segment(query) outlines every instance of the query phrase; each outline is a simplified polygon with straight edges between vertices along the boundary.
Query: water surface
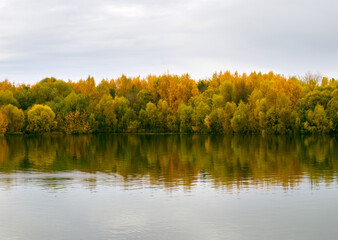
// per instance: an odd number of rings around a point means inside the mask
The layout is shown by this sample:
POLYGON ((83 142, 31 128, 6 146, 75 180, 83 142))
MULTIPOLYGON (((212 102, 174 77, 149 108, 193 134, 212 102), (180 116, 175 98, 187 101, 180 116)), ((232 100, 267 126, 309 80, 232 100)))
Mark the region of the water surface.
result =
POLYGON ((336 136, 306 136, 300 137, 264 136, 150 135, 82 135, 78 136, 12 136, 0 137, 0 239, 221 239, 336 239, 338 235, 336 224, 338 220, 338 140, 336 136))

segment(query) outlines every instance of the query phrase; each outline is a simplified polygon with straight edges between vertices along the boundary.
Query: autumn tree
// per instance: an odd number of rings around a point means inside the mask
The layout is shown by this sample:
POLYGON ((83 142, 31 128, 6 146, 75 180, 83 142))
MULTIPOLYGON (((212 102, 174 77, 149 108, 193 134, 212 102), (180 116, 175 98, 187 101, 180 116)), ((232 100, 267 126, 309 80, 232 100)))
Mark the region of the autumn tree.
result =
POLYGON ((209 87, 209 82, 206 80, 199 80, 197 84, 197 87, 200 93, 203 93, 206 89, 207 91, 208 85, 209 87))
POLYGON ((0 135, 2 135, 6 133, 8 125, 8 120, 5 114, 3 113, 2 112, 0 108, 0 135))
POLYGON ((110 132, 113 131, 117 130, 118 126, 117 125, 117 118, 116 113, 117 109, 117 101, 113 99, 110 95, 104 95, 101 99, 99 103, 97 104, 95 114, 97 122, 96 124, 98 125, 96 128, 97 130, 110 132))
POLYGON ((35 103, 42 104, 52 100, 57 97, 61 97, 62 98, 68 95, 71 91, 71 86, 65 82, 61 80, 58 80, 52 77, 53 78, 46 78, 42 80, 38 83, 32 86, 29 90, 30 91, 35 103))
POLYGON ((76 122, 75 117, 84 118, 93 132, 124 132, 128 131, 167 132, 176 132, 189 133, 193 132, 228 133, 236 132, 241 133, 283 134, 303 132, 310 133, 324 133, 331 132, 336 133, 338 128, 338 89, 338 81, 317 75, 308 74, 303 77, 286 77, 282 74, 254 72, 248 74, 225 72, 215 73, 209 78, 195 82, 189 74, 177 75, 168 74, 158 75, 150 75, 144 78, 122 76, 115 80, 103 79, 97 86, 93 77, 89 76, 86 80, 72 81, 65 82, 53 77, 46 78, 31 86, 23 84, 16 85, 7 80, 0 82, 0 106, 7 121, 6 132, 13 132, 21 131, 24 120, 23 110, 27 117, 24 128, 29 132, 64 131, 66 125, 70 125, 73 133, 84 132, 85 127, 75 128, 81 122, 76 122), (32 117, 32 111, 38 113, 32 117), (50 107, 51 112, 43 107, 50 107), (36 105, 40 106, 38 112, 36 105))
POLYGON ((333 96, 331 100, 329 102, 327 106, 327 115, 328 119, 330 122, 330 126, 331 130, 337 132, 338 130, 338 90, 335 90, 332 94, 333 96))
POLYGON ((72 112, 68 114, 65 118, 64 131, 68 134, 77 134, 86 133, 90 132, 90 126, 87 120, 87 115, 83 112, 77 110, 74 112, 72 112))
POLYGON ((8 90, 4 91, 0 91, 0 106, 3 105, 11 104, 18 107, 19 106, 19 102, 14 97, 12 92, 8 90))
POLYGON ((133 106, 134 110, 137 112, 138 112, 142 109, 145 109, 148 102, 149 103, 151 100, 151 96, 150 92, 144 89, 139 92, 138 93, 136 97, 136 101, 133 106))
POLYGON ((118 96, 122 96, 127 97, 129 92, 132 87, 133 83, 132 84, 132 79, 127 77, 128 76, 122 75, 120 78, 116 79, 115 84, 116 82, 116 92, 118 96))
POLYGON ((220 94, 222 95, 225 102, 230 102, 234 100, 234 88, 233 83, 229 81, 224 81, 220 86, 219 91, 220 89, 220 94))
POLYGON ((203 102, 199 102, 198 106, 195 108, 192 117, 193 131, 196 132, 205 132, 207 127, 205 124, 205 120, 206 116, 210 113, 211 109, 210 109, 209 105, 203 102))
POLYGON ((172 117, 172 110, 167 102, 167 101, 160 99, 157 105, 158 111, 159 124, 159 128, 161 131, 165 131, 165 132, 169 130, 168 127, 169 118, 172 117))
POLYGON ((27 112, 27 118, 28 124, 27 129, 29 132, 36 133, 40 133, 49 132, 56 126, 56 122, 54 121, 55 115, 55 114, 49 106, 42 105, 36 104, 27 112))
POLYGON ((229 133, 233 132, 233 130, 231 124, 231 119, 232 119, 235 112, 237 108, 236 104, 233 102, 227 102, 225 107, 224 112, 223 129, 225 133, 229 133))
POLYGON ((23 127, 25 118, 24 115, 23 111, 15 106, 14 106, 10 104, 5 106, 2 109, 2 111, 6 116, 8 120, 8 127, 7 131, 10 132, 14 133, 15 132, 21 132, 21 131, 23 127))
POLYGON ((90 96, 88 95, 93 91, 94 91, 96 85, 95 82, 94 78, 90 76, 87 76, 89 77, 85 80, 82 80, 82 79, 77 82, 75 82, 69 81, 69 85, 71 85, 76 92, 83 94, 86 96, 90 96))
POLYGON ((65 113, 74 112, 77 110, 80 111, 85 111, 89 104, 87 98, 82 94, 76 94, 73 90, 68 96, 64 98, 63 102, 64 106, 64 111, 65 113))
POLYGON ((234 131, 235 132, 246 133, 249 129, 248 118, 247 113, 248 115, 248 105, 241 101, 238 106, 236 110, 233 115, 233 117, 231 120, 231 126, 234 131))
POLYGON ((225 118, 223 109, 221 108, 216 108, 211 111, 211 112, 205 119, 205 124, 208 128, 211 133, 221 134, 224 132, 223 125, 224 121, 225 123, 225 118))
POLYGON ((187 104, 182 103, 179 105, 178 112, 178 116, 180 123, 180 131, 183 132, 187 133, 192 131, 192 120, 193 108, 190 106, 185 105, 187 104))
POLYGON ((160 127, 159 116, 159 112, 155 104, 154 104, 150 102, 146 105, 146 109, 144 111, 143 108, 140 112, 140 114, 142 118, 142 124, 144 128, 150 130, 150 131, 155 130, 156 130, 160 127))
POLYGON ((324 133, 329 131, 329 123, 323 106, 318 104, 315 108, 314 111, 310 110, 307 111, 306 116, 307 120, 304 124, 304 129, 309 132, 313 133, 317 132, 320 133, 324 133))
POLYGON ((33 105, 35 100, 29 87, 24 87, 21 89, 19 89, 15 95, 15 97, 19 104, 22 110, 26 110, 27 109, 33 105))

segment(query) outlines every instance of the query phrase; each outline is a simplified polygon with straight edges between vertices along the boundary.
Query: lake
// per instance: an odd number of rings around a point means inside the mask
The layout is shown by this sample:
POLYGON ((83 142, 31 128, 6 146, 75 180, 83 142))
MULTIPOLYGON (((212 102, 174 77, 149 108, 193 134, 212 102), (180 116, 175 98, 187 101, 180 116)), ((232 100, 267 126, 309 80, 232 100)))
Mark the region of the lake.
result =
POLYGON ((258 136, 172 135, 105 134, 101 135, 60 136, 0 136, 0 239, 32 239, 36 240, 59 239, 230 239, 252 240, 271 239, 338 239, 338 136, 258 136))

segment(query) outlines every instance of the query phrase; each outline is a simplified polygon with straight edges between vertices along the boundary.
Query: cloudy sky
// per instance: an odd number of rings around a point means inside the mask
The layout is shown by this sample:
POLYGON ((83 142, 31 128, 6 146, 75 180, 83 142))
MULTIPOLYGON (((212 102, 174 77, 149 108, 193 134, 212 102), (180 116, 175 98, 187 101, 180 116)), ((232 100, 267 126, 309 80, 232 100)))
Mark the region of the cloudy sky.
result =
POLYGON ((179 74, 188 72, 195 79, 209 77, 214 71, 227 70, 243 72, 258 71, 268 72, 269 70, 287 75, 298 75, 310 71, 315 73, 319 72, 329 77, 338 77, 338 1, 334 0, 180 0, 24 0, 0 0, 0 80, 8 79, 17 82, 35 82, 47 76, 76 80, 92 75, 98 80, 120 76, 123 73, 129 76, 169 73, 179 74))

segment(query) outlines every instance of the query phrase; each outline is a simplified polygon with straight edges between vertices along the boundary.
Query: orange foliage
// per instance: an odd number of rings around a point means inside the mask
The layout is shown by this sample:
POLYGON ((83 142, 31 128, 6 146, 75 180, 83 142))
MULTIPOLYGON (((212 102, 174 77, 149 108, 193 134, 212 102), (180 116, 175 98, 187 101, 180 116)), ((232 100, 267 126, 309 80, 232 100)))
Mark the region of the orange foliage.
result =
POLYGON ((87 96, 89 96, 90 93, 94 91, 96 84, 95 86, 95 82, 94 78, 89 76, 87 79, 88 80, 82 80, 82 79, 77 82, 73 82, 69 80, 69 83, 73 88, 76 92, 81 93, 87 96))
POLYGON ((69 113, 65 118, 64 129, 65 132, 69 134, 80 133, 86 133, 90 132, 90 126, 88 122, 86 121, 87 117, 88 116, 84 113, 79 111, 69 113))
POLYGON ((0 109, 0 135, 4 134, 5 133, 6 133, 8 125, 8 120, 5 114, 4 115, 0 109))
POLYGON ((16 84, 9 82, 7 79, 1 82, 0 83, 0 91, 4 91, 8 90, 12 92, 14 92, 16 90, 15 85, 16 84))

